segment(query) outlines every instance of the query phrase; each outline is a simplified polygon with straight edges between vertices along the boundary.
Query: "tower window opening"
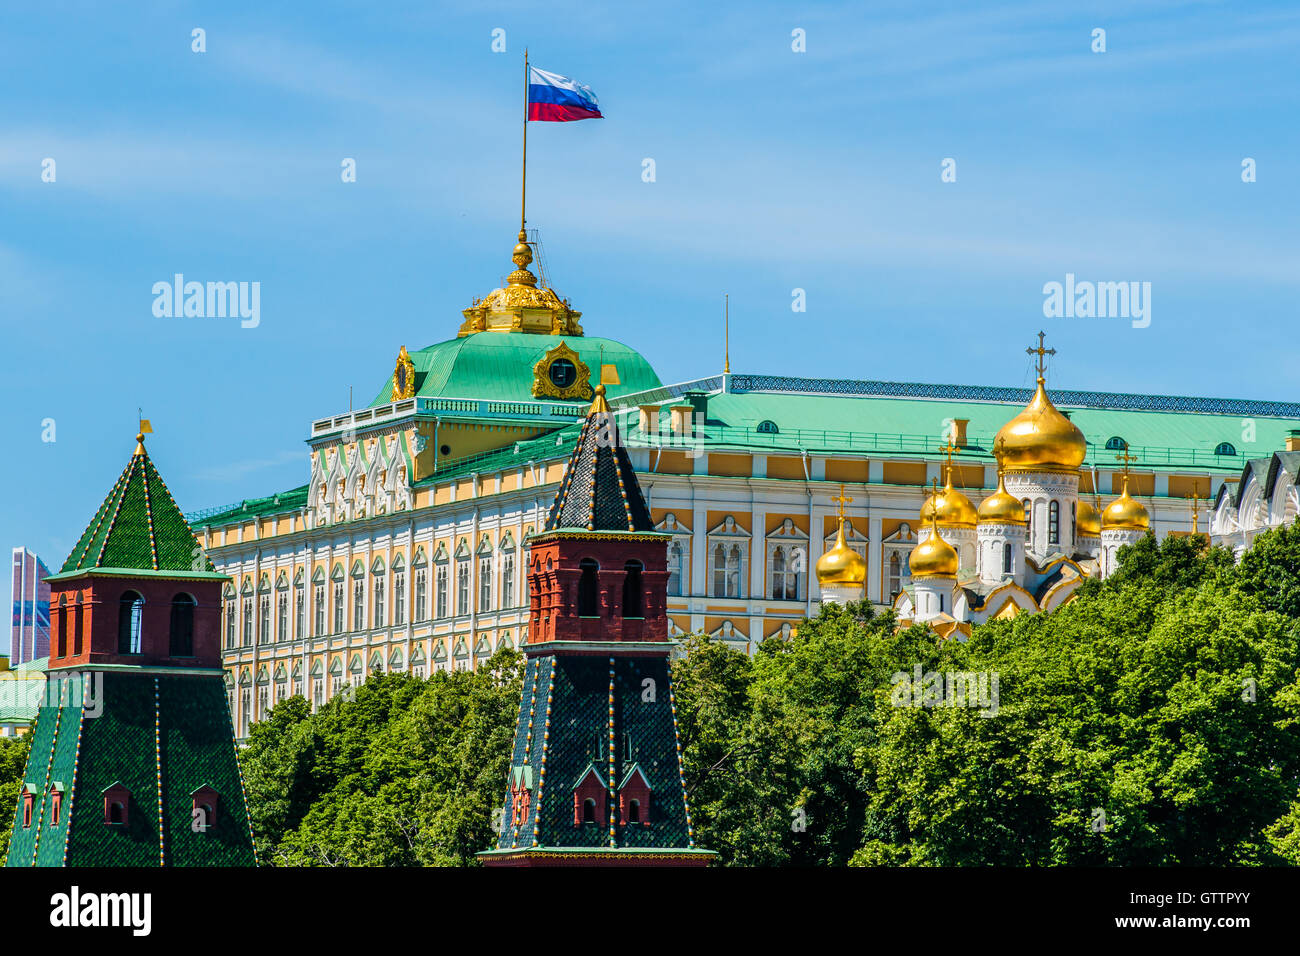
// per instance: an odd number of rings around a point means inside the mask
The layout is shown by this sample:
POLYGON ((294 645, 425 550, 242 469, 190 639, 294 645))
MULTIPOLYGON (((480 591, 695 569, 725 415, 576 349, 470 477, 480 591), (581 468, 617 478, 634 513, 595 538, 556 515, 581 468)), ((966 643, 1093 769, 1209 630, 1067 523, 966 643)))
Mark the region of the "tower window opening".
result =
POLYGON ((196 600, 188 594, 181 593, 172 598, 169 646, 169 655, 175 657, 186 657, 193 656, 194 619, 196 600))
POLYGON ((578 596, 578 615, 584 617, 596 617, 598 613, 598 582, 597 573, 599 566, 595 559, 585 558, 580 561, 581 576, 579 581, 578 596))
POLYGON ((121 596, 119 604, 118 654, 139 654, 141 650, 141 631, 144 600, 141 595, 129 589, 121 596))
POLYGON ((1002 545, 1003 555, 1003 572, 1008 574, 1013 572, 1013 562, 1014 558, 1011 543, 1007 542, 1002 545))
POLYGON ((582 820, 584 824, 589 823, 596 824, 596 804, 594 798, 588 798, 583 801, 582 820))
POLYGON ((1027 498, 1022 500, 1022 506, 1025 512, 1026 520, 1026 537, 1032 539, 1032 502, 1027 498))
POLYGON ((1059 531, 1060 521, 1060 507, 1058 501, 1052 500, 1049 505, 1048 539, 1050 544, 1058 544, 1060 537, 1059 531))
POLYGON ((643 600, 642 567, 641 563, 637 561, 628 561, 625 566, 625 576, 623 586, 623 617, 640 618, 644 616, 643 600))
POLYGON ((641 822, 640 811, 640 800, 634 799, 630 801, 628 809, 628 822, 633 824, 641 822))

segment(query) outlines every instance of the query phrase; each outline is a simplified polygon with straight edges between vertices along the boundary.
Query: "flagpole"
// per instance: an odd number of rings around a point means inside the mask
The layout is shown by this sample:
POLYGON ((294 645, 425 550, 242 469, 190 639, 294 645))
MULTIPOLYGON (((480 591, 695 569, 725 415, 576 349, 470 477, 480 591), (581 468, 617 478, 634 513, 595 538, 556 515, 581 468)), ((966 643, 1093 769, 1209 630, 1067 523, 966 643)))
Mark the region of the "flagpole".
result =
POLYGON ((526 47, 525 52, 525 82, 523 138, 523 154, 521 192, 521 220, 520 233, 522 241, 525 234, 526 212, 526 168, 527 146, 527 128, 529 108, 529 76, 528 53, 526 47))

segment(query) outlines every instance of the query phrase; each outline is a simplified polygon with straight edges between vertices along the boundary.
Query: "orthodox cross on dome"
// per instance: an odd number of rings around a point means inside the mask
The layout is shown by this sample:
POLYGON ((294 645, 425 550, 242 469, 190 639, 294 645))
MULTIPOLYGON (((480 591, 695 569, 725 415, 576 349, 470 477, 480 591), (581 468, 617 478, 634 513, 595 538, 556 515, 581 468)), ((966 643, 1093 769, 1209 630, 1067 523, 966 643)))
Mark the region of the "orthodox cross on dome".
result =
POLYGON ((1128 477, 1130 463, 1138 461, 1138 457, 1132 456, 1128 454, 1129 446, 1127 442, 1124 442, 1124 453, 1115 456, 1116 460, 1123 462, 1124 475, 1128 477))
POLYGON ((1193 520, 1193 525, 1192 534, 1199 534, 1199 520, 1200 506, 1202 500, 1197 492, 1193 491, 1186 496, 1188 498, 1193 520))
POLYGON ((1000 476, 1003 469, 1002 462, 1005 446, 1005 437, 998 437, 995 443, 995 459, 997 462, 998 472, 1000 476))
POLYGON ((1044 348, 1045 333, 1041 330, 1038 334, 1039 342, 1037 348, 1030 347, 1026 349, 1027 354, 1038 356, 1036 363, 1037 379, 1041 385, 1045 380, 1045 356, 1050 355, 1055 355, 1057 351, 1053 348, 1044 348))
POLYGON ((844 506, 855 499, 851 496, 845 496, 845 486, 841 482, 839 495, 830 499, 838 504, 838 517, 842 524, 845 516, 844 512, 845 510, 844 506))

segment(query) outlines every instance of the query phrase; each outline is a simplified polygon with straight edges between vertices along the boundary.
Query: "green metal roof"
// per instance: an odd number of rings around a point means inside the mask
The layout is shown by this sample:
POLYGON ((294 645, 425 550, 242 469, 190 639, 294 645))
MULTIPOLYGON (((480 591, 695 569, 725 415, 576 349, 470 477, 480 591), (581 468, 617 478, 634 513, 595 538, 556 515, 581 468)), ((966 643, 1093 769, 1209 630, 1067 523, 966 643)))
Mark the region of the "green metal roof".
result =
POLYGON ((141 443, 57 575, 50 580, 100 569, 156 572, 217 573, 205 556, 197 568, 193 532, 176 504, 141 443))
MULTIPOLYGON (((702 436, 703 445, 745 447, 760 451, 778 449, 859 452, 938 454, 946 440, 946 423, 953 418, 968 419, 968 449, 991 459, 993 439, 998 429, 1022 409, 1023 404, 974 401, 761 393, 715 393, 707 399, 707 423, 702 436), (777 425, 778 433, 757 431, 763 421, 777 425)), ((1081 408, 1065 409, 1091 445, 1085 466, 1114 467, 1116 451, 1104 448, 1112 437, 1125 440, 1139 467, 1213 469, 1239 472, 1245 454, 1282 448, 1290 431, 1300 427, 1300 418, 1251 418, 1249 427, 1239 415, 1185 412, 1081 408), (1224 441, 1236 448, 1237 456, 1215 455, 1215 449, 1224 441), (1242 436, 1253 433, 1252 443, 1242 436)), ((628 439, 645 438, 634 431, 628 439)))
MULTIPOLYGON (((624 385, 610 387, 611 406, 624 394, 629 402, 650 401, 664 405, 659 436, 647 436, 638 429, 635 405, 616 409, 623 437, 628 446, 728 450, 744 453, 832 453, 936 458, 942 455, 949 419, 968 419, 968 446, 958 453, 959 460, 993 461, 992 444, 997 430, 1022 409, 1025 402, 992 400, 984 395, 1016 392, 963 386, 924 386, 941 397, 899 397, 834 391, 851 383, 810 383, 822 393, 787 391, 711 391, 706 397, 706 424, 700 433, 684 442, 668 434, 668 405, 689 403, 682 387, 648 386, 645 395, 634 395, 639 386, 625 371, 631 366, 606 352, 604 361, 617 363, 624 385), (767 421, 776 426, 776 432, 758 429, 767 421)), ((1162 399, 1148 396, 1048 391, 1051 396, 1085 396, 1093 404, 1082 408, 1059 403, 1090 442, 1085 467, 1116 468, 1115 451, 1105 447, 1113 437, 1127 442, 1137 468, 1238 475, 1247 460, 1283 448, 1290 432, 1300 429, 1300 417, 1283 417, 1290 407, 1282 403, 1254 403, 1223 400, 1162 399), (1108 398, 1115 404, 1152 404, 1168 410, 1127 407, 1095 407, 1108 398), (1224 442, 1232 445, 1237 455, 1216 455, 1215 450, 1224 442)), ((582 430, 580 420, 532 439, 463 459, 440 463, 438 472, 417 484, 427 485, 470 473, 495 471, 528 462, 548 462, 569 457, 582 430)), ((285 513, 306 505, 306 485, 278 495, 253 499, 205 516, 200 525, 220 524, 246 517, 285 513)), ((431 347, 416 355, 480 339, 484 350, 507 347, 511 339, 528 339, 535 347, 532 362, 554 343, 554 337, 506 333, 483 333, 431 347)), ((522 382, 521 365, 526 365, 527 388, 531 389, 532 365, 517 354, 510 360, 503 351, 490 354, 517 363, 509 373, 522 382)), ((610 340, 564 338, 571 347, 610 340)))
MULTIPOLYGON (((660 387, 662 383, 646 359, 629 346, 611 339, 595 337, 542 335, 525 333, 482 332, 438 343, 410 354, 415 370, 416 396, 427 398, 443 397, 490 400, 533 401, 534 366, 549 351, 561 342, 575 351, 591 371, 593 387, 598 381, 601 363, 616 365, 621 384, 608 386, 610 396, 660 387)), ((370 407, 389 404, 392 400, 393 375, 389 375, 370 407)))

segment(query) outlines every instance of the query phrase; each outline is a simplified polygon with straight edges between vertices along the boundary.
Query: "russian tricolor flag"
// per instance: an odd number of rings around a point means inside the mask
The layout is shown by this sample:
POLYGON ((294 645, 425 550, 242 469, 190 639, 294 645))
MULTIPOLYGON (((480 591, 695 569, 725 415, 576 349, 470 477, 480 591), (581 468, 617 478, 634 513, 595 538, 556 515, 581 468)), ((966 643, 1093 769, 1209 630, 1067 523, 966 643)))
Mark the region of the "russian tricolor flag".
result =
POLYGON ((528 119, 535 121, 551 121, 564 122, 595 118, 603 118, 595 95, 589 88, 569 78, 530 66, 528 92, 528 119))

